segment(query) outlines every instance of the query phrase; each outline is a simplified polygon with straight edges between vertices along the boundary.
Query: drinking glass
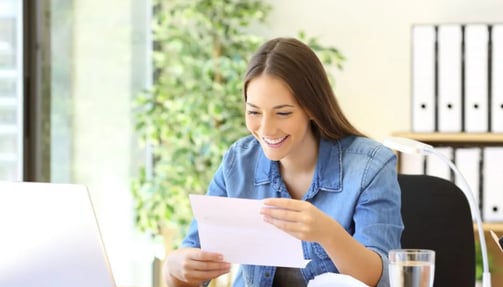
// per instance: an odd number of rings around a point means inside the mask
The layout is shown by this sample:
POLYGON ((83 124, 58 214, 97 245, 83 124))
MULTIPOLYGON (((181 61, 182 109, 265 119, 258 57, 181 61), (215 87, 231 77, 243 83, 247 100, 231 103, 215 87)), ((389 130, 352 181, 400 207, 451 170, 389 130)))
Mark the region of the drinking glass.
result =
POLYGON ((435 258, 435 251, 424 249, 395 249, 389 251, 389 269, 390 287, 432 287, 434 280, 435 258))

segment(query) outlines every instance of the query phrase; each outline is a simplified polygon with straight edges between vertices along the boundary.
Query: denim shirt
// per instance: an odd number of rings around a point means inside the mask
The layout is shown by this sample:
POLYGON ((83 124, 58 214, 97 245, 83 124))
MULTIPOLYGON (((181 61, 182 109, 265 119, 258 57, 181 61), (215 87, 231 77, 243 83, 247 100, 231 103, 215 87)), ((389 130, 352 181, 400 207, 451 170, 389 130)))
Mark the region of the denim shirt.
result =
MULTIPOLYGON (((403 226, 400 209, 401 203, 400 191, 396 171, 396 155, 389 149, 377 142, 364 137, 349 136, 337 141, 320 140, 318 158, 312 182, 302 199, 311 203, 337 221, 350 234, 363 245, 379 254, 382 260, 383 269, 377 287, 389 287, 387 251, 399 247, 403 226)), ((207 195, 257 199, 276 197, 291 198, 281 177, 278 162, 269 160, 264 154, 258 141, 252 135, 236 141, 225 154, 222 162, 208 188, 207 195)), ((304 257, 311 260, 301 271, 306 283, 317 275, 328 272, 339 272, 320 243, 302 241, 304 257)), ((276 268, 269 266, 241 265, 237 273, 233 286, 270 287, 273 281, 276 268)), ((190 226, 187 235, 182 243, 181 247, 200 247, 196 220, 190 226)))

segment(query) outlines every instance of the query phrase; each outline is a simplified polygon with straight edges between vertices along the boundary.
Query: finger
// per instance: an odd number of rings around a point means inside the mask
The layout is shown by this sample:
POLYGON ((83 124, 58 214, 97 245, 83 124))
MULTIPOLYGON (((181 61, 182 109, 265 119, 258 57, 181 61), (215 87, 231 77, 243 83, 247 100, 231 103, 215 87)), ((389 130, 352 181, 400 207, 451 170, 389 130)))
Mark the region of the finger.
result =
POLYGON ((267 198, 263 200, 264 205, 269 207, 273 207, 287 209, 295 209, 299 208, 297 207, 303 202, 298 200, 286 198, 267 198))
POLYGON ((212 252, 201 250, 200 251, 200 252, 193 253, 190 257, 191 260, 200 261, 223 261, 223 255, 219 253, 212 252))
POLYGON ((299 220, 299 216, 300 212, 292 210, 283 209, 277 208, 263 208, 260 213, 266 217, 284 221, 296 222, 299 220))
POLYGON ((298 222, 294 221, 289 221, 278 218, 268 216, 264 216, 264 221, 269 223, 275 226, 280 229, 284 230, 285 231, 292 231, 297 229, 298 222))
POLYGON ((314 224, 316 220, 314 214, 307 212, 293 211, 281 209, 270 209, 265 211, 261 214, 264 216, 263 220, 274 225, 277 227, 286 231, 299 231, 303 232, 309 229, 314 224))
POLYGON ((200 282, 209 280, 230 272, 230 267, 228 268, 221 268, 206 270, 195 270, 188 268, 189 269, 184 269, 185 271, 182 277, 186 282, 200 282))
POLYGON ((226 262, 220 261, 207 261, 193 260, 189 260, 184 263, 182 278, 186 281, 190 282, 195 281, 205 281, 219 276, 226 273, 230 272, 231 264, 226 262))
POLYGON ((231 264, 226 262, 203 261, 193 261, 191 268, 192 269, 196 271, 211 272, 215 271, 219 272, 223 271, 230 270, 231 264))
POLYGON ((272 219, 271 219, 270 223, 277 228, 284 231, 285 232, 298 239, 302 240, 311 241, 312 232, 309 226, 308 225, 291 222, 279 221, 272 219))

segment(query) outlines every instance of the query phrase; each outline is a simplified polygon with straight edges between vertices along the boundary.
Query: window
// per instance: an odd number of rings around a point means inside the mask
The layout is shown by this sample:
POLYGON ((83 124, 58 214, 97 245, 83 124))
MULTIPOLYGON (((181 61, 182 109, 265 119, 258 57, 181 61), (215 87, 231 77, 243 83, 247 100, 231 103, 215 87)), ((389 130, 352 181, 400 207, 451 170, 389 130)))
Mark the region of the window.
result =
POLYGON ((138 152, 132 124, 132 99, 147 86, 150 77, 149 58, 149 1, 123 0, 0 0, 0 180, 22 180, 85 184, 90 190, 103 237, 113 271, 118 285, 149 285, 152 253, 145 262, 138 263, 148 247, 142 247, 142 236, 135 230, 129 184, 131 175, 136 172, 135 162, 141 158, 138 152))

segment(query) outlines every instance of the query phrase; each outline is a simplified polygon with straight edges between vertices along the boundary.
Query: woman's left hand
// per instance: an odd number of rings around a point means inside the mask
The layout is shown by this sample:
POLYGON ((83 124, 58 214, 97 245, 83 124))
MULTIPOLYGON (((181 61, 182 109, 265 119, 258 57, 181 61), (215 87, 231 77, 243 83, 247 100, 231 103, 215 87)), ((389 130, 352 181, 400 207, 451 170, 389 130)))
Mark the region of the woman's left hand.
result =
POLYGON ((261 208, 261 213, 264 217, 264 220, 269 223, 299 239, 304 241, 319 242, 326 234, 327 228, 334 220, 309 202, 299 200, 284 198, 268 198, 263 200, 265 206, 261 208))

